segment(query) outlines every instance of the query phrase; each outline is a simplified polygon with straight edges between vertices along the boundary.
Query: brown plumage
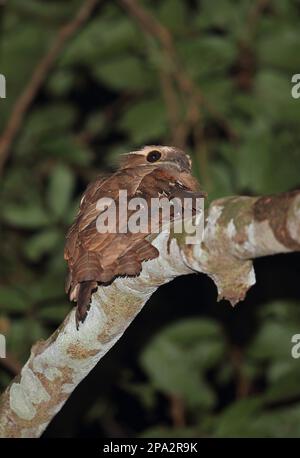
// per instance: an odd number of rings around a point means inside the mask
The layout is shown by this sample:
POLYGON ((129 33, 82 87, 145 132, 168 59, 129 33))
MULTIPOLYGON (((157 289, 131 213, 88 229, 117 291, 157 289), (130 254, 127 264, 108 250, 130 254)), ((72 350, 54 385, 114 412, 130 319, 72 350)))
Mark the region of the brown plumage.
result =
MULTIPOLYGON (((108 197, 113 199, 118 210, 119 200, 119 190, 126 190, 128 194, 128 200, 133 197, 143 197, 150 204, 150 198, 166 197, 170 200, 175 197, 202 197, 206 194, 200 191, 198 184, 191 174, 191 162, 188 156, 182 151, 173 147, 155 146, 147 146, 142 149, 123 156, 118 171, 106 178, 99 178, 89 185, 82 198, 79 211, 75 221, 68 232, 64 255, 69 267, 69 274, 65 288, 70 295, 70 299, 77 302, 76 322, 84 321, 89 308, 92 294, 99 284, 110 284, 117 276, 138 276, 142 269, 142 262, 156 258, 159 254, 158 250, 146 239, 150 232, 144 233, 121 233, 120 226, 117 233, 100 233, 96 226, 97 219, 104 209, 97 207, 99 199, 108 197)), ((134 212, 128 211, 128 217, 134 212)))

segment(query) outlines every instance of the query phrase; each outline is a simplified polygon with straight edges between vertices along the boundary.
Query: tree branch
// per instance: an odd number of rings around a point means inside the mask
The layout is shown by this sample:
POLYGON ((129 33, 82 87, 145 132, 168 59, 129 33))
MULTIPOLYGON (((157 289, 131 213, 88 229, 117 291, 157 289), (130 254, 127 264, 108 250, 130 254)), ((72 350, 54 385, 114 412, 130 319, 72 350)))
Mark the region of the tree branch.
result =
POLYGON ((1 172, 8 157, 9 152, 13 142, 17 135, 22 125, 24 117, 37 93, 43 84, 58 57, 67 43, 78 30, 88 20, 100 0, 85 0, 75 16, 69 23, 64 25, 59 31, 50 48, 46 54, 37 65, 33 73, 29 82, 15 104, 6 126, 0 138, 0 172, 1 172))
POLYGON ((75 325, 74 310, 70 313, 57 331, 46 341, 39 342, 33 346, 30 357, 17 378, 13 381, 0 398, 0 437, 39 437, 82 379, 83 380, 97 363, 118 340, 155 290, 161 285, 180 275, 201 272, 210 276, 217 286, 219 297, 227 299, 233 304, 244 298, 248 290, 255 282, 252 260, 257 257, 295 251, 300 251, 300 190, 294 192, 267 197, 230 197, 213 201, 208 210, 202 243, 197 245, 186 245, 184 235, 162 232, 152 242, 159 250, 160 254, 159 258, 144 263, 141 275, 134 278, 118 278, 109 286, 100 286, 93 296, 91 309, 85 322, 77 332, 75 325))

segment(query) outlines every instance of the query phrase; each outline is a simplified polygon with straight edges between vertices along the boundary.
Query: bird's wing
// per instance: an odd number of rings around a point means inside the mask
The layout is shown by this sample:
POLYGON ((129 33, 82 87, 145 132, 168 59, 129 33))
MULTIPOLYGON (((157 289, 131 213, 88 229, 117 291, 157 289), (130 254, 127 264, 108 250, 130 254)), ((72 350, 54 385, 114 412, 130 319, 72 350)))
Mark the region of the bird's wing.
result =
MULTIPOLYGON (((93 279, 99 281, 108 281, 115 276, 126 273, 123 268, 118 272, 114 263, 134 248, 138 251, 137 262, 141 263, 142 260, 151 259, 157 252, 149 248, 147 252, 144 240, 151 231, 149 226, 148 232, 138 233, 125 232, 127 233, 114 232, 115 227, 108 227, 106 233, 99 232, 97 228, 97 218, 102 214, 98 204, 100 199, 110 198, 115 205, 118 216, 119 208, 119 189, 127 189, 129 198, 136 197, 144 198, 147 202, 149 209, 151 204, 150 198, 165 197, 169 199, 176 197, 185 197, 196 190, 196 183, 190 184, 185 177, 177 176, 163 169, 150 167, 140 167, 139 170, 133 169, 128 169, 108 179, 102 179, 91 184, 85 193, 81 202, 79 213, 67 236, 67 241, 65 249, 65 258, 68 262, 71 271, 73 270, 77 277, 76 282, 93 279), (88 275, 89 267, 93 267, 88 275)), ((127 211, 128 219, 134 211, 127 211)))
MULTIPOLYGON (((101 213, 99 209, 99 199, 112 198, 112 204, 119 210, 119 189, 127 190, 128 198, 143 197, 150 206, 150 199, 154 197, 165 197, 170 198, 183 196, 187 192, 194 192, 195 182, 191 187, 187 177, 180 178, 178 174, 173 174, 163 169, 144 166, 121 171, 109 178, 99 180, 91 184, 87 189, 82 199, 78 215, 67 236, 67 241, 65 249, 65 258, 68 262, 70 273, 66 288, 70 293, 71 300, 77 300, 79 309, 79 319, 84 319, 92 291, 98 283, 110 283, 117 276, 125 275, 130 276, 138 275, 141 271, 143 261, 156 258, 159 254, 158 250, 146 239, 151 230, 142 233, 138 232, 114 233, 109 227, 106 233, 99 232, 97 228, 97 220, 101 213)), ((128 210, 128 218, 135 212, 128 210)))
MULTIPOLYGON (((139 234, 119 234, 114 233, 113 228, 108 228, 107 233, 102 233, 97 230, 97 219, 101 213, 101 207, 99 210, 99 201, 102 199, 107 200, 109 197, 118 207, 118 202, 119 190, 126 190, 129 197, 135 196, 142 180, 154 167, 141 167, 136 170, 128 169, 119 172, 107 178, 97 180, 90 184, 83 196, 77 216, 67 235, 66 244, 64 254, 65 258, 68 262, 70 273, 66 288, 74 289, 77 283, 82 281, 93 280, 104 282, 111 280, 114 276, 115 268, 114 261, 125 253, 129 245, 141 238, 139 234)), ((153 250, 151 255, 154 256, 153 250)))
MULTIPOLYGON (((67 261, 72 264, 77 259, 78 253, 78 247, 83 244, 87 249, 91 248, 94 242, 94 238, 96 227, 96 221, 101 211, 98 204, 100 200, 109 198, 116 202, 118 199, 119 189, 127 189, 129 197, 135 194, 144 176, 150 171, 148 167, 144 167, 136 171, 129 169, 123 172, 120 171, 108 177, 102 177, 90 183, 82 197, 79 210, 74 222, 67 233, 64 256, 67 261)), ((104 238, 108 241, 106 233, 104 238)))

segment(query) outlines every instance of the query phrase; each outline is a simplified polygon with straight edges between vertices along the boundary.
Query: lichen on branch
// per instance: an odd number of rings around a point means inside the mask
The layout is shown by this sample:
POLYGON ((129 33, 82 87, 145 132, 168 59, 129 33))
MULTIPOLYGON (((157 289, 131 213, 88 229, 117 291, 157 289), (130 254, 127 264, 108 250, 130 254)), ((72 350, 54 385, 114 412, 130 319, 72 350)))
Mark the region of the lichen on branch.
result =
POLYGON ((75 388, 119 339, 150 297, 159 286, 178 276, 196 272, 207 274, 216 284, 219 298, 228 299, 233 305, 244 298, 248 290, 255 282, 253 259, 263 256, 300 250, 300 190, 289 193, 266 197, 245 197, 239 196, 223 198, 212 202, 207 211, 203 238, 201 243, 194 245, 186 245, 184 237, 166 231, 159 234, 152 242, 160 252, 159 258, 144 263, 141 275, 134 278, 118 278, 109 286, 100 286, 93 296, 91 309, 85 322, 77 332, 75 324, 75 314, 72 310, 57 331, 46 341, 37 342, 33 347, 28 361, 0 398, 0 437, 39 437, 62 407, 75 388))

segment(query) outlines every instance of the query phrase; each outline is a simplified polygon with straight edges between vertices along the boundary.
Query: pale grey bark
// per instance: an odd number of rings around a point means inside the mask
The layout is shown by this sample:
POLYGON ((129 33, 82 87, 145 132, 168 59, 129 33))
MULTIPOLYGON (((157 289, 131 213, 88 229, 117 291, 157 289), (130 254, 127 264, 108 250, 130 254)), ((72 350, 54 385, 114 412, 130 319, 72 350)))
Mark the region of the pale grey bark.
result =
POLYGON ((33 347, 30 356, 21 373, 9 386, 0 399, 0 437, 39 437, 79 383, 118 340, 153 293, 158 287, 178 276, 195 272, 204 273, 210 276, 217 286, 219 298, 229 299, 233 305, 244 298, 248 290, 255 282, 252 260, 257 257, 300 250, 300 191, 267 198, 237 197, 224 198, 213 202, 207 212, 203 243, 196 245, 186 245, 184 235, 160 233, 153 242, 161 252, 159 258, 144 263, 142 274, 135 278, 119 278, 110 286, 100 287, 93 297, 92 306, 85 322, 77 332, 75 324, 74 310, 72 310, 58 330, 46 341, 36 343, 33 347))

